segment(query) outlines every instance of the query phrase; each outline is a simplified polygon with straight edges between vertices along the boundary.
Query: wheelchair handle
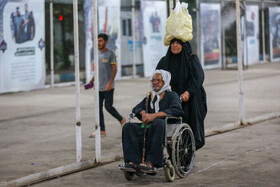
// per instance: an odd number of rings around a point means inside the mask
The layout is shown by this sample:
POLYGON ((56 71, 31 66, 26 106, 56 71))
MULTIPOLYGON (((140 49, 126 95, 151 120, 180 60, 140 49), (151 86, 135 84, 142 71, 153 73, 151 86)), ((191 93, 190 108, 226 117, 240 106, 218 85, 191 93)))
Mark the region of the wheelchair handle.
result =
POLYGON ((135 116, 135 113, 130 113, 128 119, 129 122, 131 122, 131 118, 132 120, 135 116))

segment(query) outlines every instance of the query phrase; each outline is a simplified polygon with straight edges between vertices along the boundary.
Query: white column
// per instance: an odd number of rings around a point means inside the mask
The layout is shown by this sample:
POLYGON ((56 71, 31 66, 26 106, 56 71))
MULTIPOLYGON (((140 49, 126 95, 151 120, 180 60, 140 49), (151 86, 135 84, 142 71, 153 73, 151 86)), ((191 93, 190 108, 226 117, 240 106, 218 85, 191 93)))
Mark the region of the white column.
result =
MULTIPOLYGON (((226 57, 225 53, 226 49, 225 44, 225 28, 223 24, 224 23, 222 20, 222 69, 225 69, 226 67, 226 60, 225 55, 226 57)), ((224 0, 222 0, 222 4, 221 5, 223 10, 224 6, 224 0)))
POLYGON ((133 78, 137 77, 136 76, 136 46, 135 31, 135 0, 132 0, 132 36, 133 52, 133 78))
POLYGON ((50 57, 51 73, 51 87, 54 87, 54 44, 53 39, 54 41, 53 36, 53 0, 50 0, 50 57))
POLYGON ((243 123, 245 119, 245 111, 244 98, 243 79, 243 74, 242 55, 242 50, 240 25, 240 5, 239 0, 235 0, 236 4, 236 24, 237 42, 237 46, 238 64, 238 72, 239 90, 239 120, 243 123))
MULTIPOLYGON (((196 0, 196 27, 197 43, 197 55, 200 59, 201 58, 200 51, 201 44, 200 41, 200 5, 199 0, 196 0)), ((204 67, 204 64, 203 65, 204 67)))
POLYGON ((95 134, 96 160, 97 163, 101 162, 101 143, 100 128, 99 109, 99 74, 98 55, 98 29, 97 22, 98 24, 97 17, 97 0, 93 0, 93 38, 94 60, 94 75, 95 99, 95 134))
POLYGON ((265 36, 265 27, 264 12, 264 0, 262 0, 262 8, 261 12, 262 16, 262 42, 263 46, 262 44, 263 52, 263 62, 266 62, 266 54, 265 41, 266 43, 265 36))
POLYGON ((79 42, 78 23, 78 5, 77 0, 73 0, 73 12, 74 32, 74 46, 75 66, 75 77, 76 97, 76 156, 77 162, 80 162, 82 158, 82 150, 81 131, 81 124, 80 105, 80 82, 79 63, 79 42))

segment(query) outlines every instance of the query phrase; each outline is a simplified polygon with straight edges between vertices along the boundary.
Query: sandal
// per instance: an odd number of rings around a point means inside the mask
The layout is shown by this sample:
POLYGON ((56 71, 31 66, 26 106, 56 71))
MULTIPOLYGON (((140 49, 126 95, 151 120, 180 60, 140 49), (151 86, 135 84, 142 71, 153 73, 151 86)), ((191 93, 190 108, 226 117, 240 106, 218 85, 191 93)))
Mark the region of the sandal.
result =
POLYGON ((150 161, 146 161, 143 163, 139 164, 138 168, 143 171, 150 171, 154 170, 152 163, 150 161))
POLYGON ((150 161, 146 161, 143 163, 139 164, 139 165, 138 167, 141 172, 151 175, 156 175, 156 167, 155 169, 150 161))
MULTIPOLYGON (((89 137, 90 138, 95 138, 96 134, 95 132, 94 132, 90 134, 89 137)), ((106 136, 106 131, 100 131, 100 135, 102 136, 106 136)))
POLYGON ((120 168, 125 171, 136 172, 136 171, 138 168, 137 164, 136 164, 132 162, 128 162, 130 163, 126 163, 120 168))

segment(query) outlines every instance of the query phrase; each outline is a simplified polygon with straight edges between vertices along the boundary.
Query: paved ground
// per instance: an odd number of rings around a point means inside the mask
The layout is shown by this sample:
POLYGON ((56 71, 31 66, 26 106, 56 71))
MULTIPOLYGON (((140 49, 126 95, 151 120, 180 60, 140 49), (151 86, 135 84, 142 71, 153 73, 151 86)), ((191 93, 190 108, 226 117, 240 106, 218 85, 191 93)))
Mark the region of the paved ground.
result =
MULTIPOLYGON (((57 88, 7 94, 0 95, 0 182, 5 181, 21 177, 76 162, 75 143, 75 87, 64 87, 62 88, 57 88)), ((268 63, 249 67, 244 73, 245 102, 246 114, 246 118, 249 118, 272 112, 280 111, 280 63, 268 63)), ((218 126, 238 120, 238 94, 237 71, 231 70, 226 71, 216 70, 207 70, 205 73, 206 77, 204 85, 208 96, 208 113, 205 122, 206 129, 218 126)), ((145 96, 148 89, 148 78, 140 78, 133 80, 121 80, 116 82, 115 99, 115 105, 122 115, 127 116, 133 107, 138 102, 145 96)), ((94 149, 95 145, 94 139, 87 138, 94 128, 94 99, 92 90, 88 91, 81 89, 81 109, 82 125, 83 161, 95 157, 94 149)), ((106 125, 107 131, 107 137, 102 138, 102 159, 113 157, 116 153, 121 153, 121 128, 117 121, 105 112, 106 125)))
POLYGON ((123 163, 121 161, 112 163, 102 166, 55 179, 34 185, 34 187, 46 187, 50 186, 54 187, 63 186, 81 186, 85 187, 90 186, 167 186, 237 186, 274 186, 276 187, 280 185, 280 177, 279 179, 280 167, 280 118, 274 120, 268 121, 226 133, 206 138, 206 146, 202 149, 196 152, 196 160, 194 168, 189 177, 181 179, 177 177, 173 183, 166 182, 163 170, 159 171, 158 175, 154 176, 135 177, 134 181, 128 181, 123 177, 123 172, 118 169, 118 165, 123 163))

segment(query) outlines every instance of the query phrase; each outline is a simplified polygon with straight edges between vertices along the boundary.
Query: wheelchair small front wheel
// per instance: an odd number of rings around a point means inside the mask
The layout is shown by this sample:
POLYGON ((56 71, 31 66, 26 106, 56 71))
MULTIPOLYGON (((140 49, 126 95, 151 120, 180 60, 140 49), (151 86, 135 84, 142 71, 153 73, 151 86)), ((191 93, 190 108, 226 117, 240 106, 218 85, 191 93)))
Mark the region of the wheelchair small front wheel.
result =
POLYGON ((133 172, 124 171, 124 175, 127 180, 130 181, 134 179, 135 173, 133 172))
POLYGON ((174 168, 171 164, 167 166, 166 165, 164 169, 165 173, 166 180, 169 182, 173 182, 175 178, 175 169, 174 168))

